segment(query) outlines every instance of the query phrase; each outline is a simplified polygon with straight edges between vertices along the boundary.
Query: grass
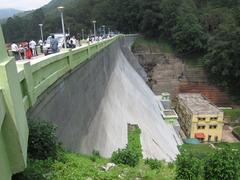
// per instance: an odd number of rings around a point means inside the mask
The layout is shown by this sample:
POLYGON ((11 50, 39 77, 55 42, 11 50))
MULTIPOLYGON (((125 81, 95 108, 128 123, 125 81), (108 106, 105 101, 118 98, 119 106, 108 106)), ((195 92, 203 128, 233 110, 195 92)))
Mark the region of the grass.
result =
MULTIPOLYGON (((140 52, 145 51, 143 52, 162 53, 173 54, 177 55, 176 51, 174 47, 171 43, 170 41, 165 38, 161 37, 156 39, 151 39, 141 36, 137 38, 132 47, 132 51, 135 52, 140 52)), ((203 63, 202 60, 203 54, 195 53, 196 54, 186 55, 182 57, 181 57, 188 66, 194 67, 198 67, 202 68, 203 67, 203 63)))
POLYGON ((164 39, 165 38, 152 39, 146 38, 141 36, 137 38, 132 47, 133 52, 140 51, 140 52, 144 50, 146 51, 147 50, 154 53, 174 53, 174 49, 173 47, 168 40, 164 39))
MULTIPOLYGON (((198 144, 194 145, 188 144, 182 144, 184 145, 180 146, 181 149, 193 154, 194 155, 203 157, 215 152, 216 149, 215 149, 208 144, 198 144)), ((217 148, 225 148, 229 147, 231 149, 240 149, 240 143, 218 143, 213 145, 217 148)))
POLYGON ((203 67, 203 63, 202 59, 203 55, 201 54, 193 54, 186 56, 185 56, 181 58, 185 60, 184 61, 188 66, 193 67, 198 67, 202 68, 203 67))
POLYGON ((224 110, 224 114, 226 117, 230 117, 231 122, 235 121, 236 119, 240 118, 240 108, 236 108, 238 109, 226 109, 224 110))
POLYGON ((238 126, 233 129, 235 130, 233 130, 236 135, 238 135, 239 138, 240 136, 240 126, 238 126))
POLYGON ((141 131, 138 126, 129 125, 128 128, 128 146, 130 150, 137 153, 140 158, 142 158, 142 150, 141 146, 140 137, 141 131))
MULTIPOLYGON (((135 167, 130 167, 126 165, 118 165, 109 171, 106 172, 102 170, 102 166, 109 162, 109 159, 98 157, 94 162, 90 156, 81 155, 64 151, 59 151, 57 159, 39 160, 29 160, 28 167, 25 171, 22 179, 29 180, 33 177, 36 179, 47 180, 60 180, 64 179, 73 180, 80 180, 90 178, 94 180, 102 180, 123 179, 130 180, 138 178, 142 179, 157 180, 170 180, 175 178, 175 167, 168 167, 167 163, 162 165, 160 170, 153 170, 147 165, 145 165, 143 160, 135 167)), ((14 179, 16 180, 16 176, 14 179)))
MULTIPOLYGON (((117 179, 132 180, 136 179, 153 180, 175 180, 175 165, 173 164, 168 165, 167 163, 161 161, 161 167, 157 169, 153 169, 148 163, 147 165, 141 157, 141 159, 137 166, 133 167, 126 165, 121 164, 117 165, 109 171, 104 171, 102 167, 112 161, 106 158, 100 157, 99 153, 95 150, 91 156, 90 156, 73 153, 66 151, 59 147, 56 158, 49 158, 45 160, 41 160, 31 159, 28 160, 28 166, 24 173, 14 176, 12 180, 64 180, 84 180, 88 179, 95 180, 113 180, 117 179)), ((141 130, 136 126, 130 126, 128 129, 128 145, 134 152, 139 153, 142 158, 142 153, 140 139, 141 130)))

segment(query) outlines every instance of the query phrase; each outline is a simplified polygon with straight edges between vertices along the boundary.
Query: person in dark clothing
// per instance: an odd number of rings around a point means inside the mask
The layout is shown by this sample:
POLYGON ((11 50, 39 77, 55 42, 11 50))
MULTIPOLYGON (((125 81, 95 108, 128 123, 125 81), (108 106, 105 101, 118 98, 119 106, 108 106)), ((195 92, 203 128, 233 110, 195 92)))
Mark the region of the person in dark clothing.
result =
POLYGON ((50 41, 50 46, 52 53, 57 53, 58 51, 58 43, 57 38, 56 40, 54 35, 52 35, 52 37, 50 41))

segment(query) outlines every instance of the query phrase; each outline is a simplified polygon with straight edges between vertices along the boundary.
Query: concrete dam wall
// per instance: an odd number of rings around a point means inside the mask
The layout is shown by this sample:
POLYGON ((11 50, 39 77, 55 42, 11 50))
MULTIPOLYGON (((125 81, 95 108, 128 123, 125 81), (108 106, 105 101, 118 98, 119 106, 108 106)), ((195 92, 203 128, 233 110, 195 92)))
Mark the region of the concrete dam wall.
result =
POLYGON ((178 153, 178 137, 173 130, 166 125, 161 116, 161 113, 153 93, 144 81, 146 74, 131 53, 129 48, 135 38, 127 36, 116 41, 82 64, 73 71, 60 79, 44 92, 33 107, 28 112, 28 118, 49 121, 57 125, 57 135, 63 146, 72 151, 87 154, 91 154, 93 150, 98 150, 103 157, 110 157, 113 151, 126 146, 127 142, 127 127, 128 123, 137 124, 141 130, 141 141, 143 154, 144 158, 155 158, 170 161, 174 160, 178 153))

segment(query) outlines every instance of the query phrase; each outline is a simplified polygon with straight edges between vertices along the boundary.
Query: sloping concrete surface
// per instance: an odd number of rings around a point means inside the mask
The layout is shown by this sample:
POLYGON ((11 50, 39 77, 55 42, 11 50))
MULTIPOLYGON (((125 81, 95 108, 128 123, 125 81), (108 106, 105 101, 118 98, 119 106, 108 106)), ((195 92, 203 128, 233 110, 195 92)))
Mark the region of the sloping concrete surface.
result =
MULTIPOLYGON (((58 126, 57 133, 59 139, 65 147, 72 151, 90 154, 94 150, 98 150, 103 157, 110 157, 113 151, 126 146, 127 142, 127 123, 138 124, 141 130, 141 141, 144 158, 155 158, 170 161, 174 160, 178 152, 177 147, 179 140, 173 129, 168 126, 163 120, 157 102, 153 93, 146 84, 144 80, 144 73, 140 76, 142 70, 136 65, 137 61, 130 64, 125 55, 122 50, 123 47, 129 47, 134 38, 127 37, 114 43, 70 74, 65 76, 49 89, 39 100, 37 105, 29 111, 29 118, 51 121, 58 126), (134 63, 138 72, 130 65, 134 63)), ((129 51, 127 56, 129 59, 129 51)), ((132 57, 131 61, 135 61, 132 57)))

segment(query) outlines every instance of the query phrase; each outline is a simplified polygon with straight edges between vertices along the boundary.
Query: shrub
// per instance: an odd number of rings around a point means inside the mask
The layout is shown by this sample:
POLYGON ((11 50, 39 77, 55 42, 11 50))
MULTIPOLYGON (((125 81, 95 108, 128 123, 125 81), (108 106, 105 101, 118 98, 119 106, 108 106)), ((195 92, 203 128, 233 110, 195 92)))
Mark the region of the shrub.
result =
POLYGON ((201 168, 201 161, 195 157, 191 154, 186 152, 187 151, 182 151, 180 155, 177 156, 176 165, 176 179, 179 180, 195 180, 199 179, 199 175, 200 175, 202 171, 201 168))
POLYGON ((90 155, 90 160, 94 162, 96 162, 97 159, 101 157, 99 151, 93 150, 91 157, 90 155))
POLYGON ((156 159, 147 159, 143 162, 148 165, 149 165, 152 170, 155 169, 160 169, 162 166, 162 162, 156 159))
POLYGON ((229 179, 234 180, 238 179, 239 161, 239 155, 240 155, 238 151, 234 151, 229 148, 225 148, 227 149, 221 149, 219 150, 207 159, 204 166, 204 178, 207 179, 212 179, 231 180, 229 179))
POLYGON ((28 149, 28 153, 29 157, 33 159, 37 159, 41 160, 46 159, 49 157, 55 157, 57 152, 58 145, 56 135, 56 127, 50 123, 46 122, 41 122, 30 120, 28 124, 29 126, 29 132, 28 149))
POLYGON ((117 151, 113 152, 111 159, 112 162, 116 164, 123 164, 128 165, 132 167, 134 167, 138 164, 139 160, 139 157, 137 153, 132 151, 128 148, 128 145, 126 148, 122 149, 118 149, 117 151))

